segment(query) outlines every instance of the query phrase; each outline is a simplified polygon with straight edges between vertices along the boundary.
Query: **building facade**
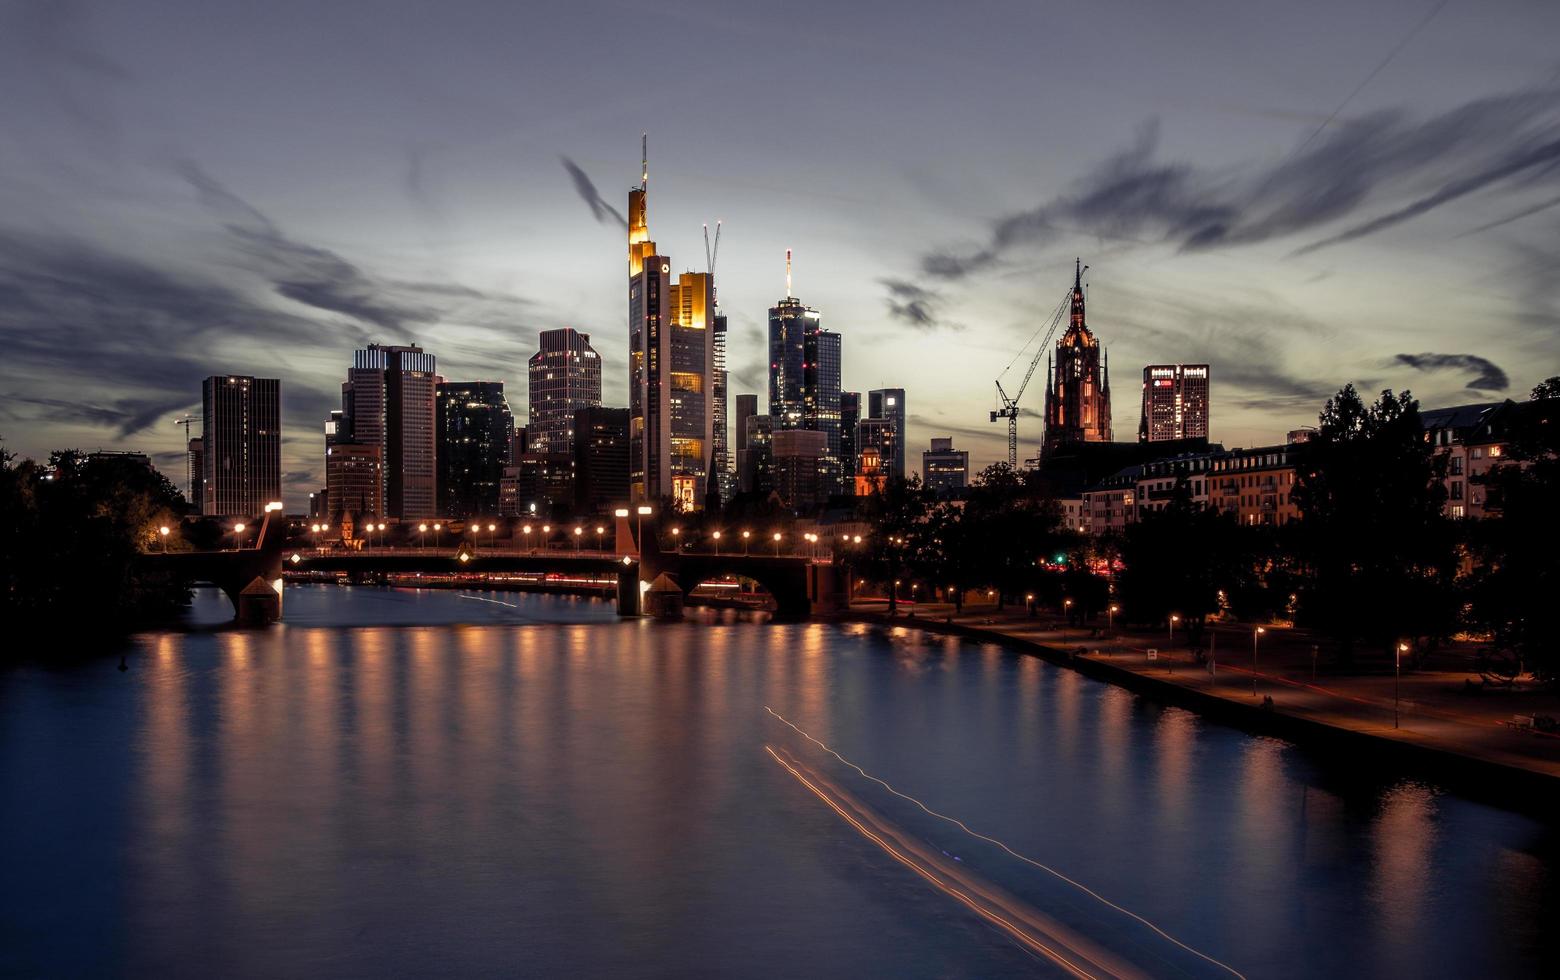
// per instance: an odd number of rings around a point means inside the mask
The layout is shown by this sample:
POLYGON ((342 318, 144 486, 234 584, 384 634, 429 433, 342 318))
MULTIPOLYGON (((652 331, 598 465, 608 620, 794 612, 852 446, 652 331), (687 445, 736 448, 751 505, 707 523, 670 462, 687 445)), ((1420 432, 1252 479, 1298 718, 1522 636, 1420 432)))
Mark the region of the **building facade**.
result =
POLYGON ((887 423, 887 436, 880 436, 875 445, 881 452, 885 474, 891 479, 904 481, 906 474, 906 459, 905 448, 907 415, 905 390, 896 388, 870 390, 867 394, 868 400, 868 418, 858 424, 857 451, 869 445, 861 436, 862 431, 882 431, 882 426, 862 427, 869 421, 887 423))
POLYGON ((268 503, 281 500, 281 435, 280 380, 246 376, 226 375, 207 377, 203 384, 203 405, 201 447, 203 477, 201 513, 212 516, 252 516, 261 514, 268 503))
POLYGON ((814 511, 828 499, 829 492, 824 482, 824 469, 822 462, 827 453, 827 440, 824 433, 806 429, 783 429, 773 433, 771 447, 774 487, 776 492, 793 513, 804 514, 814 511))
POLYGON ((321 515, 340 522, 345 517, 368 518, 383 515, 385 511, 383 499, 384 478, 380 446, 346 442, 337 442, 328 446, 326 452, 326 487, 321 515))
POLYGON ((1075 282, 1072 294, 1069 327, 1057 342, 1053 362, 1048 368, 1045 401, 1045 425, 1041 457, 1047 456, 1059 446, 1082 442, 1111 442, 1112 438, 1108 359, 1103 348, 1086 323, 1084 292, 1080 264, 1075 267, 1075 282))
POLYGON ((500 485, 505 467, 510 464, 514 425, 513 416, 506 399, 502 381, 446 382, 436 385, 437 416, 438 508, 440 515, 457 518, 491 516, 499 512, 500 485))
POLYGON ((1241 525, 1282 525, 1299 518, 1299 510, 1292 497, 1296 479, 1296 461, 1301 448, 1291 444, 1246 449, 1235 449, 1214 455, 1208 468, 1209 504, 1222 512, 1235 515, 1241 525))
POLYGON ((590 336, 570 327, 540 331, 538 351, 528 360, 528 417, 526 425, 531 452, 571 454, 573 443, 572 425, 575 411, 601 404, 602 380, 601 360, 590 344, 590 336))
POLYGON ((841 398, 841 335, 823 328, 820 313, 791 295, 790 254, 787 250, 787 295, 768 312, 769 367, 769 414, 777 432, 796 429, 821 432, 825 437, 825 452, 819 459, 820 485, 826 495, 839 492, 842 477, 841 398))
POLYGON ((745 419, 744 434, 744 448, 738 452, 738 469, 739 491, 746 494, 767 494, 774 489, 772 462, 772 438, 775 430, 770 415, 750 415, 745 419))
POLYGON ((1209 364, 1158 364, 1146 366, 1143 371, 1142 404, 1138 440, 1146 442, 1209 436, 1209 364))
POLYGON ((684 272, 673 282, 670 257, 659 254, 647 228, 647 163, 638 187, 629 192, 629 250, 630 492, 633 502, 653 502, 669 496, 682 510, 700 509, 705 502, 708 476, 714 469, 714 281, 708 273, 684 272))
POLYGON ((840 458, 842 486, 853 491, 853 486, 859 452, 857 441, 857 427, 861 419, 861 392, 840 392, 840 458))
POLYGON ((929 450, 922 452, 922 478, 924 486, 935 491, 946 491, 962 489, 968 485, 969 475, 969 452, 953 449, 951 437, 932 438, 929 450))
POLYGON ((418 519, 438 516, 437 472, 436 363, 434 356, 415 346, 374 345, 355 351, 353 365, 343 386, 343 411, 338 426, 348 428, 344 439, 338 430, 338 440, 379 448, 382 461, 384 516, 400 519, 418 519))
POLYGON ((608 408, 597 406, 578 410, 574 419, 574 500, 577 513, 607 513, 629 501, 629 414, 627 408, 608 408))

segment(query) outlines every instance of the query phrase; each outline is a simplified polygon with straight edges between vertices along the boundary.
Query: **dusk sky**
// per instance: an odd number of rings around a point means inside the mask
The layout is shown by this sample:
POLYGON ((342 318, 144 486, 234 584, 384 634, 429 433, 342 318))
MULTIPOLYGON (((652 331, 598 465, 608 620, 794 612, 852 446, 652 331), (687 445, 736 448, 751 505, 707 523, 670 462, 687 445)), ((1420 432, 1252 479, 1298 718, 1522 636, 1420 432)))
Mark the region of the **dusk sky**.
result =
MULTIPOLYGON (((845 388, 907 388, 911 468, 930 437, 950 434, 980 468, 1005 453, 1005 426, 989 424, 994 382, 1069 288, 1075 255, 1089 265, 1089 323, 1110 351, 1116 438, 1136 438, 1140 369, 1149 361, 1211 361, 1213 439, 1233 448, 1281 441, 1342 384, 1412 390, 1427 408, 1517 397, 1560 368, 1560 10, 1553 0, 1124 3, 791 3, 231 2, 0 0, 0 428, 7 449, 34 457, 62 447, 145 450, 183 486, 181 414, 199 411, 201 378, 223 372, 282 378, 285 487, 292 507, 324 482, 321 428, 357 345, 417 341, 450 380, 501 379, 523 424, 526 362, 542 329, 571 325, 589 333, 605 361, 605 402, 627 405, 626 250, 619 214, 638 175, 640 132, 650 133, 650 233, 679 268, 704 269, 701 224, 724 221, 717 280, 731 324, 732 393, 764 391, 765 310, 784 294, 784 249, 795 249, 795 293, 843 335, 845 388)), ((1034 455, 1040 422, 1021 418, 1022 455, 1034 455)), ((1037 413, 1045 382, 1037 376, 1023 403, 1037 413)))

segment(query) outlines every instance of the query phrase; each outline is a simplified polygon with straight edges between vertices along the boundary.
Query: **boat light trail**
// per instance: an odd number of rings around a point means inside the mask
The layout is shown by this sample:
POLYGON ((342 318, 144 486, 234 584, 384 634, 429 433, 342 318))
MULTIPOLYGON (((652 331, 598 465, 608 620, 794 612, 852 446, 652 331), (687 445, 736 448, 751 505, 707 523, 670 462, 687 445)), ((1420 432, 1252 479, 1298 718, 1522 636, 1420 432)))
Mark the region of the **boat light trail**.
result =
POLYGON ((518 608, 520 607, 516 604, 474 595, 462 594, 458 594, 458 598, 487 602, 502 605, 511 608, 518 608))
POLYGON ((816 738, 777 712, 767 704, 764 709, 778 720, 865 778, 881 786, 893 795, 914 805, 927 814, 957 827, 967 835, 994 845, 1016 859, 1047 873, 1088 895, 1109 908, 1133 919, 1175 946, 1227 972, 1240 980, 1249 980, 1233 967, 1181 941, 1147 919, 1111 901, 1080 882, 1045 864, 1018 852, 1001 840, 979 833, 959 819, 934 810, 918 799, 900 791, 887 782, 869 773, 827 744, 816 738))
POLYGON ((920 852, 887 825, 828 781, 782 750, 765 745, 765 751, 815 796, 872 843, 923 879, 1011 936, 1022 947, 1047 959, 1081 980, 1100 980, 1104 977, 1135 977, 1139 973, 1125 964, 1111 964, 1111 954, 1079 948, 1090 944, 1077 938, 1071 943, 1057 935, 1058 925, 1018 902, 971 877, 970 873, 941 864, 922 848, 920 852), (1093 968, 1093 972, 1074 961, 1081 961, 1093 968))

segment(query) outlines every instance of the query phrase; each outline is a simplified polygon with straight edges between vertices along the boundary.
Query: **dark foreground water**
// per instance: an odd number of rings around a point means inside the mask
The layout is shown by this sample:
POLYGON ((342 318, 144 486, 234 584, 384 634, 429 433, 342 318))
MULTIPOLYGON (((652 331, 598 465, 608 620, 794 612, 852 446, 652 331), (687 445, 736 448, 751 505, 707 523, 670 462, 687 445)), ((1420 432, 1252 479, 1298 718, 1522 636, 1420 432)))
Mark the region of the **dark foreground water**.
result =
MULTIPOLYGON (((327 587, 289 588, 286 625, 261 632, 203 629, 138 636, 122 673, 112 655, 0 668, 0 973, 30 975, 336 976, 435 975, 910 977, 1070 976, 1058 958, 1092 975, 1233 976, 1212 959, 1250 976, 1455 977, 1539 974, 1558 954, 1555 830, 1538 822, 1213 724, 1000 648, 922 634, 811 624, 617 622, 608 603, 487 592, 486 596, 327 587), (1045 870, 935 818, 851 769, 770 715, 766 705, 897 789, 1135 913, 1207 960, 1045 870)), ((203 593, 200 616, 225 619, 225 602, 203 593)))

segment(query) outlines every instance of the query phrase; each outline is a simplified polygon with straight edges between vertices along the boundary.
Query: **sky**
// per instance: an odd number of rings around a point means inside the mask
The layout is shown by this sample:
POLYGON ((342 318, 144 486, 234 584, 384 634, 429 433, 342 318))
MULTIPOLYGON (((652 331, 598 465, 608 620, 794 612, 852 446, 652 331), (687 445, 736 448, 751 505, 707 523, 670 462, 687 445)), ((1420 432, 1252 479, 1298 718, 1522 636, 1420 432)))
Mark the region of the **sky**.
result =
MULTIPOLYGON (((1187 2, 741 3, 458 0, 304 2, 0 0, 0 437, 9 451, 40 457, 60 447, 145 451, 182 484, 182 416, 199 413, 201 378, 230 373, 282 378, 284 492, 294 508, 323 483, 322 427, 356 347, 371 342, 422 344, 449 380, 501 379, 523 424, 526 363, 540 330, 570 325, 588 333, 604 360, 604 403, 627 404, 626 249, 620 216, 639 171, 640 133, 650 134, 650 233, 680 269, 705 269, 702 225, 723 222, 716 280, 730 323, 731 392, 765 392, 765 311, 784 295, 784 250, 795 250, 794 292, 843 337, 845 389, 906 388, 911 465, 931 437, 952 435, 977 469, 1005 455, 1005 426, 988 422, 997 377, 1015 391, 1081 256, 1088 281, 1089 325, 1109 350, 1116 439, 1135 439, 1142 365, 1178 361, 1212 363, 1212 439, 1231 447, 1268 444, 1309 423, 1338 387, 1410 389, 1427 408, 1518 397, 1560 366, 1560 7, 1551 0, 1191 0, 1187 2)), ((1039 374, 1022 397, 1021 453, 1035 454, 1044 382, 1039 374)))

